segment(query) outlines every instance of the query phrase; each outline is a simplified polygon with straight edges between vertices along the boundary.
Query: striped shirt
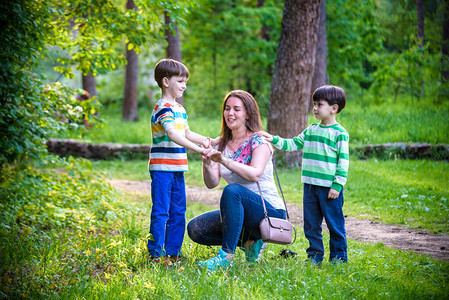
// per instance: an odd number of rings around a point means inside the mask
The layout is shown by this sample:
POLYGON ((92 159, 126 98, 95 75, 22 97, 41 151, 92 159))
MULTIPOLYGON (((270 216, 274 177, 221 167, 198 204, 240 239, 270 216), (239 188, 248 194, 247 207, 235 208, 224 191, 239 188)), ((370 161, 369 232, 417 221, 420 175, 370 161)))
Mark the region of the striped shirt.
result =
POLYGON ((307 128, 299 135, 291 139, 284 139, 278 136, 273 136, 272 144, 277 148, 287 151, 293 151, 303 149, 302 172, 301 179, 303 183, 326 187, 330 187, 340 192, 345 184, 347 179, 349 163, 349 134, 340 124, 336 124, 329 126, 323 126, 318 123, 314 123, 307 128))
POLYGON ((174 128, 181 135, 185 138, 185 132, 188 128, 187 115, 185 110, 182 105, 161 99, 157 103, 152 113, 151 120, 152 144, 149 156, 149 171, 155 171, 184 172, 188 171, 187 156, 186 148, 181 146, 170 140, 167 134, 167 130, 174 128))

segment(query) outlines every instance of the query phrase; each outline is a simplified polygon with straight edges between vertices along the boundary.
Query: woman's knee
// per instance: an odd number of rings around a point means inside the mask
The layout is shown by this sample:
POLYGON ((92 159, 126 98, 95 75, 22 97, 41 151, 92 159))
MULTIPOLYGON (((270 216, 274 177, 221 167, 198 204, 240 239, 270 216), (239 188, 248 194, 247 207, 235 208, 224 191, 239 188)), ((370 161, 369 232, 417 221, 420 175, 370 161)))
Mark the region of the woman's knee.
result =
POLYGON ((222 198, 228 198, 233 199, 238 197, 238 196, 241 192, 244 187, 239 184, 228 184, 224 189, 223 191, 222 198))
POLYGON ((187 227, 187 232, 189 237, 192 241, 197 242, 199 238, 198 226, 196 225, 195 218, 188 222, 187 227))

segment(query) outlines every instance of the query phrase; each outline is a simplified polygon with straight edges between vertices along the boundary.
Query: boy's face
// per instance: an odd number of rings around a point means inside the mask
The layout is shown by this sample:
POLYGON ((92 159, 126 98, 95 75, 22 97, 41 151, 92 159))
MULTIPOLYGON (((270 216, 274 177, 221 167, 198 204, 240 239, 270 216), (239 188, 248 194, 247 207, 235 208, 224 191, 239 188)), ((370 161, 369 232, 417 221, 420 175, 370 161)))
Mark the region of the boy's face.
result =
POLYGON ((174 99, 182 97, 184 92, 186 88, 187 79, 186 77, 178 76, 173 76, 170 78, 164 77, 163 80, 163 85, 165 88, 165 93, 174 98, 174 99))
POLYGON ((327 120, 331 117, 335 116, 336 113, 338 109, 338 105, 337 104, 331 105, 329 105, 327 101, 323 100, 318 100, 320 101, 313 101, 313 112, 315 116, 318 120, 327 120))

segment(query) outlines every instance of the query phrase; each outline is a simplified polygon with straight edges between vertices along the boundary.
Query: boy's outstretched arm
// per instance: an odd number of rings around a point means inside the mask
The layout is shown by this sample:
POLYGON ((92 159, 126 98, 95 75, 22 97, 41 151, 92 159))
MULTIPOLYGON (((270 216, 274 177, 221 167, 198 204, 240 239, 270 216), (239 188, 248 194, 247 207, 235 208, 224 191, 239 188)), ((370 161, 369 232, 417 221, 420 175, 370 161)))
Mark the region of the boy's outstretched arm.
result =
POLYGON ((303 148, 304 144, 304 133, 307 129, 304 131, 299 135, 298 136, 291 139, 285 139, 276 135, 277 136, 274 136, 264 131, 261 131, 257 132, 258 135, 265 138, 267 141, 272 143, 274 147, 286 151, 295 151, 303 148))
POLYGON ((190 130, 191 129, 186 129, 185 131, 185 135, 186 139, 194 143, 203 145, 205 143, 210 144, 210 138, 206 137, 203 136, 190 130))
MULTIPOLYGON (((205 153, 205 149, 197 145, 185 137, 184 137, 177 132, 173 127, 172 129, 170 129, 166 132, 169 139, 177 144, 195 152, 200 154, 204 154, 205 153)), ((197 134, 195 135, 198 137, 202 137, 202 139, 200 142, 200 138, 197 139, 199 140, 194 140, 194 142, 198 141, 200 143, 207 139, 197 134)))
POLYGON ((217 146, 219 144, 220 140, 220 136, 218 137, 214 138, 216 139, 211 139, 210 142, 210 146, 213 147, 217 146))

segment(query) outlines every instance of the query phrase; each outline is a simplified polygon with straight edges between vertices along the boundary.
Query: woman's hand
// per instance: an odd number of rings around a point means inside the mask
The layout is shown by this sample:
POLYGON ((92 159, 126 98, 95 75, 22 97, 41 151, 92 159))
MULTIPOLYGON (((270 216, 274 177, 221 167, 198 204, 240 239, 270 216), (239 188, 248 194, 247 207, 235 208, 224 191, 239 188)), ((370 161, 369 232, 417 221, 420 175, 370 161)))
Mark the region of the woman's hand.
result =
POLYGON ((210 189, 215 187, 218 186, 220 180, 219 165, 211 158, 219 154, 221 157, 221 152, 217 151, 217 150, 210 147, 211 148, 205 149, 204 155, 201 155, 203 163, 203 179, 206 186, 210 189))
POLYGON ((203 160, 203 162, 207 162, 214 161, 210 158, 213 156, 218 152, 217 150, 211 147, 210 147, 206 149, 205 149, 204 153, 201 156, 203 160))
POLYGON ((220 151, 213 149, 211 150, 213 151, 208 151, 208 153, 206 154, 208 158, 215 162, 222 163, 224 160, 225 159, 220 151))

